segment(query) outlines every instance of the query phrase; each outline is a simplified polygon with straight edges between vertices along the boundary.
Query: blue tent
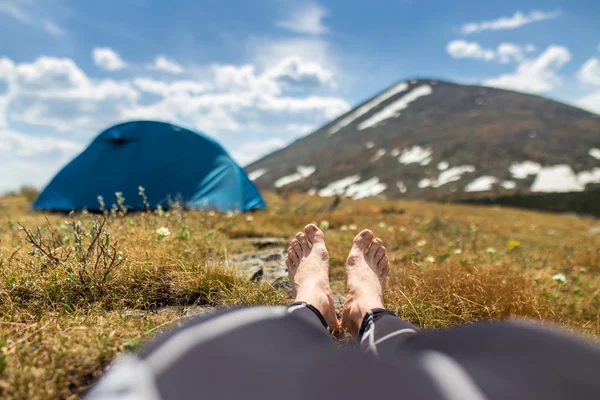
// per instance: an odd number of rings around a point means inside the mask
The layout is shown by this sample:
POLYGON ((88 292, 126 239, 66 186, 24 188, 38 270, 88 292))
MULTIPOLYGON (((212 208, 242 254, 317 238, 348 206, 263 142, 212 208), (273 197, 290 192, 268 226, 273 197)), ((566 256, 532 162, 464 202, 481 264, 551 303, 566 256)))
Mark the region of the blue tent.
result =
POLYGON ((102 196, 107 209, 116 202, 115 192, 122 192, 128 209, 145 209, 138 187, 143 187, 151 207, 168 207, 170 200, 180 199, 185 207, 197 209, 214 209, 222 211, 244 211, 267 207, 259 192, 241 167, 237 165, 220 145, 206 136, 171 124, 151 121, 135 121, 117 125, 100 133, 86 149, 59 172, 42 192, 33 205, 34 209, 70 211, 79 209, 96 210, 100 208, 98 196, 102 196))

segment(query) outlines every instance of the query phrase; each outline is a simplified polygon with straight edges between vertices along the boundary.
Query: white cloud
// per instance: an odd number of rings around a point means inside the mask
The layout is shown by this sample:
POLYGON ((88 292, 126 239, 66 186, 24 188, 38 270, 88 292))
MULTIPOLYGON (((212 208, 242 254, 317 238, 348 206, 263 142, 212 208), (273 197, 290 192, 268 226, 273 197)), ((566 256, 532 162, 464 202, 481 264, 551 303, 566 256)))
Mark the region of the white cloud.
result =
POLYGON ((113 71, 125 68, 127 65, 120 57, 115 51, 109 48, 94 48, 92 53, 94 62, 97 66, 109 71, 113 71))
POLYGON ((167 72, 173 74, 180 74, 186 71, 185 70, 184 67, 174 61, 169 59, 163 55, 159 55, 154 59, 153 63, 146 67, 150 70, 154 70, 167 72))
POLYGON ((266 78, 277 82, 289 88, 295 88, 299 89, 323 87, 333 85, 333 73, 316 62, 305 62, 298 57, 288 57, 283 60, 270 69, 265 74, 266 78))
POLYGON ((454 40, 449 42, 447 46, 447 52, 454 58, 460 59, 465 58, 482 59, 488 61, 492 61, 495 57, 495 51, 487 49, 483 49, 478 43, 474 42, 470 42, 462 40, 454 40))
POLYGON ((504 74, 498 77, 485 80, 484 85, 534 93, 546 92, 552 90, 560 84, 561 80, 557 72, 571 59, 571 55, 568 49, 562 46, 552 45, 547 48, 541 55, 534 59, 524 61, 519 64, 516 71, 511 74, 504 74))
POLYGON ((336 55, 329 42, 320 38, 288 38, 282 39, 260 38, 250 38, 246 45, 246 50, 249 52, 254 64, 261 68, 267 69, 287 58, 293 57, 298 58, 307 62, 314 62, 335 73, 337 72, 335 67, 336 61, 336 55))
POLYGON ((596 58, 591 58, 585 62, 578 72, 578 77, 579 81, 585 84, 600 85, 600 59, 596 58))
POLYGON ((49 137, 37 137, 29 136, 10 130, 0 129, 0 141, 7 150, 13 155, 21 156, 25 157, 47 153, 52 153, 56 151, 74 154, 82 150, 82 145, 75 142, 49 137))
POLYGON ((57 25, 57 24, 50 20, 47 20, 42 22, 42 26, 44 30, 54 36, 61 36, 65 34, 65 33, 64 29, 57 25))
POLYGON ((240 165, 245 166, 257 160, 261 157, 266 155, 285 146, 286 142, 280 138, 269 138, 269 139, 253 142, 247 142, 238 147, 232 154, 232 156, 240 165))
POLYGON ((487 61, 497 61, 501 63, 522 62, 525 58, 525 53, 534 51, 536 47, 530 44, 523 47, 513 43, 500 43, 496 49, 486 49, 476 42, 471 42, 459 39, 449 42, 447 46, 447 51, 453 58, 460 59, 464 58, 475 59, 481 59, 487 61))
MULTIPOLYGON (((498 58, 501 63, 520 62, 524 60, 524 52, 523 48, 515 44, 511 43, 501 43, 497 49, 497 54, 498 58)), ((529 45, 525 46, 528 47, 529 45)))
MULTIPOLYGON (((591 58, 585 62, 578 72, 578 78, 580 82, 586 85, 600 86, 600 60, 597 58, 591 58)), ((600 115, 600 89, 596 89, 595 91, 584 96, 577 100, 577 106, 600 115)))
POLYGON ((304 3, 300 4, 295 8, 289 11, 287 18, 276 22, 276 26, 298 33, 314 35, 320 35, 325 33, 329 30, 323 23, 323 19, 330 13, 320 4, 312 2, 314 3, 304 3))
MULTIPOLYGON (((40 57, 30 62, 17 63, 7 58, 0 58, 0 109, 1 149, 15 155, 0 161, 0 171, 9 171, 13 165, 16 175, 3 180, 2 188, 7 181, 13 187, 26 183, 43 184, 49 176, 42 173, 38 179, 39 166, 50 166, 47 170, 54 171, 67 160, 58 155, 71 154, 79 148, 77 143, 89 140, 101 130, 116 123, 131 119, 148 119, 168 121, 195 129, 217 137, 225 145, 234 150, 234 156, 243 163, 247 163, 301 135, 312 130, 351 108, 349 103, 342 98, 322 93, 335 87, 334 70, 321 63, 319 57, 327 57, 326 52, 316 52, 317 57, 291 56, 287 54, 278 59, 274 55, 285 54, 282 47, 269 40, 271 63, 262 65, 258 62, 242 65, 191 66, 175 78, 171 76, 140 76, 125 80, 92 79, 70 58, 40 57), (260 148, 239 146, 246 141, 260 143, 260 148), (258 141, 260 137, 272 138, 266 141, 258 141), (17 131, 26 139, 15 136, 17 131)), ((310 56, 310 45, 298 44, 310 56)))
POLYGON ((465 23, 461 28, 461 33, 466 34, 464 35, 490 30, 495 30, 514 29, 530 23, 557 18, 561 15, 560 9, 551 12, 537 11, 532 11, 528 14, 518 11, 511 17, 503 17, 493 20, 465 23))
POLYGON ((196 94, 203 93, 210 89, 210 85, 203 83, 187 80, 168 82, 146 78, 136 78, 134 81, 134 85, 139 89, 145 92, 163 96, 166 97, 166 96, 182 94, 196 94))
POLYGON ((120 115, 120 110, 133 104, 138 100, 139 94, 130 83, 110 80, 91 80, 71 59, 42 56, 30 63, 16 64, 7 58, 0 60, 0 72, 7 83, 8 93, 0 103, 4 109, 4 115, 0 115, 0 121, 5 122, 1 125, 7 126, 7 116, 14 121, 25 123, 30 125, 45 126, 64 132, 76 132, 80 134, 91 134, 87 130, 95 130, 101 126, 114 122, 116 116, 120 115))
POLYGON ((16 20, 21 23, 41 29, 53 36, 61 36, 65 34, 65 30, 53 21, 44 17, 47 13, 47 11, 42 4, 29 1, 4 0, 4 1, 0 3, 0 13, 8 16, 16 20))
POLYGON ((577 105, 582 108, 589 111, 600 115, 600 90, 599 90, 592 93, 582 97, 577 101, 577 105))
POLYGON ((67 161, 82 150, 83 146, 76 142, 49 137, 37 137, 26 135, 7 129, 0 129, 0 150, 3 154, 0 158, 0 193, 16 188, 24 184, 29 184, 39 187, 48 182, 51 176, 67 161))

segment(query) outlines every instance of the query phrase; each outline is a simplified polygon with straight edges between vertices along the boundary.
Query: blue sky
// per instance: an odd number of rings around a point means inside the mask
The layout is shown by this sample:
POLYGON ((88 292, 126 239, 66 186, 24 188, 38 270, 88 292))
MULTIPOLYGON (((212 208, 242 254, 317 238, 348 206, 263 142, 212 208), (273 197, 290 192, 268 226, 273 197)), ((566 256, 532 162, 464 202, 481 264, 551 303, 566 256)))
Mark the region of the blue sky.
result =
POLYGON ((600 2, 593 0, 568 2, 513 0, 498 2, 429 0, 408 0, 359 2, 337 0, 316 2, 272 0, 201 1, 115 0, 92 1, 44 0, 0 0, 0 193, 26 183, 42 187, 58 169, 86 146, 103 129, 127 119, 161 119, 205 132, 218 140, 243 165, 302 136, 398 81, 418 76, 495 86, 539 94, 600 113, 600 2))

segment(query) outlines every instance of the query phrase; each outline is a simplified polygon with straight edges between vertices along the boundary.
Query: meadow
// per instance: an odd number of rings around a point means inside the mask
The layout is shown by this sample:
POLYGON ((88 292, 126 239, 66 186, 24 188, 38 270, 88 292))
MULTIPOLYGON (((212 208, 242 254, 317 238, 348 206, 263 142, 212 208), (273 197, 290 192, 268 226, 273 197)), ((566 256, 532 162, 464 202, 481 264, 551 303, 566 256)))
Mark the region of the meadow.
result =
POLYGON ((131 213, 126 210, 127 199, 103 214, 45 214, 30 211, 30 203, 24 196, 0 197, 0 397, 4 399, 77 398, 94 383, 118 353, 137 350, 142 343, 179 320, 188 308, 201 305, 216 306, 275 305, 290 302, 284 293, 266 284, 257 284, 241 278, 226 266, 231 255, 255 250, 250 242, 237 239, 252 237, 290 238, 306 224, 313 221, 325 231, 330 258, 332 288, 344 293, 344 261, 355 233, 368 227, 384 240, 392 266, 384 304, 403 318, 423 328, 441 328, 483 320, 521 317, 557 323, 592 340, 600 339, 600 235, 592 229, 600 225, 600 221, 582 216, 541 213, 507 208, 367 199, 354 201, 344 199, 333 212, 321 212, 332 200, 304 195, 281 196, 267 193, 268 209, 246 214, 187 211, 175 205, 170 209, 131 213))

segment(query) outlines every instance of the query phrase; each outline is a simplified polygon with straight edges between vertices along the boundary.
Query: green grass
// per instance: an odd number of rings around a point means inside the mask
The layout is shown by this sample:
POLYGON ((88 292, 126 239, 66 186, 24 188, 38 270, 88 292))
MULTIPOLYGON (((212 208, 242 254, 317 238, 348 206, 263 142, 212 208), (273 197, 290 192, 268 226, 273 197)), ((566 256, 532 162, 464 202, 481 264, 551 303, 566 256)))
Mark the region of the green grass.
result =
POLYGON ((553 321, 594 338, 600 337, 600 235, 587 235, 588 228, 598 224, 597 220, 498 208, 375 200, 345 201, 332 213, 316 214, 329 200, 300 195, 284 198, 268 194, 269 209, 250 214, 236 215, 175 209, 168 212, 130 213, 118 208, 104 216, 82 213, 71 215, 32 213, 25 197, 0 198, 0 298, 0 398, 73 398, 87 388, 120 351, 135 351, 142 342, 181 317, 186 307, 201 305, 233 305, 286 304, 286 296, 265 284, 259 285, 239 279, 223 266, 230 255, 254 249, 249 243, 234 238, 271 236, 291 237, 309 221, 328 228, 325 232, 329 253, 333 289, 344 292, 344 263, 352 238, 361 228, 370 228, 385 241, 393 267, 386 293, 386 306, 420 327, 435 328, 483 320, 518 316, 553 321), (552 278, 557 274, 565 274, 564 284, 552 278))

